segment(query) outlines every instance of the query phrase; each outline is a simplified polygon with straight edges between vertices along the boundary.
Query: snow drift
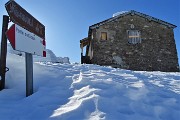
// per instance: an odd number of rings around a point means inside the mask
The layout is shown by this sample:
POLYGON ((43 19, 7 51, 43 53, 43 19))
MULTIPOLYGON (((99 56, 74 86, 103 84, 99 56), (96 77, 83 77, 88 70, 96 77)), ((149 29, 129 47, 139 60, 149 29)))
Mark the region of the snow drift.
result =
POLYGON ((38 62, 34 63, 34 94, 28 97, 25 97, 25 68, 24 57, 20 57, 12 54, 8 54, 7 59, 7 66, 11 70, 7 73, 6 82, 6 89, 0 91, 0 118, 3 120, 81 120, 85 119, 92 120, 161 120, 179 120, 180 116, 180 73, 149 72, 122 70, 124 69, 117 69, 109 67, 105 67, 94 65, 65 64, 42 62, 38 62))

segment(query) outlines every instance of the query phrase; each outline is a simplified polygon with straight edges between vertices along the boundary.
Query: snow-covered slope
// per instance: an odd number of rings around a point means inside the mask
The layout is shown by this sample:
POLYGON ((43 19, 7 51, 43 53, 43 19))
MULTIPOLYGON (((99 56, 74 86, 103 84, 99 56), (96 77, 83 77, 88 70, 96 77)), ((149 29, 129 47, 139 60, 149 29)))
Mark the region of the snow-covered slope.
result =
POLYGON ((37 62, 54 62, 52 63, 58 62, 56 55, 50 50, 48 49, 46 49, 46 57, 43 57, 35 55, 33 56, 33 60, 37 62))
POLYGON ((25 97, 25 70, 24 57, 20 57, 12 54, 8 54, 7 61, 7 66, 11 69, 7 74, 6 81, 6 89, 0 92, 0 119, 5 120, 82 120, 86 119, 91 120, 164 120, 180 120, 180 73, 147 72, 139 72, 92 65, 65 64, 41 63, 34 63, 34 94, 28 97, 25 97))
MULTIPOLYGON (((34 62, 48 62, 57 63, 55 62, 62 63, 68 63, 69 65, 70 62, 68 57, 56 57, 56 56, 50 49, 46 49, 46 57, 36 56, 38 55, 33 55, 33 58, 34 62)), ((24 56, 26 55, 22 52, 17 51, 13 50, 13 49, 10 44, 11 43, 8 43, 7 48, 7 50, 9 53, 19 55, 24 56)))

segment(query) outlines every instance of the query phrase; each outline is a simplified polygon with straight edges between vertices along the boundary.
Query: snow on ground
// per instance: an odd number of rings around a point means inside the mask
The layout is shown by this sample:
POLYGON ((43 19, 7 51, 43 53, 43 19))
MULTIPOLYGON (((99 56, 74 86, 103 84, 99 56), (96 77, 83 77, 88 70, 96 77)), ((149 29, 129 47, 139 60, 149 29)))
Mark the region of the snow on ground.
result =
POLYGON ((6 89, 0 92, 0 119, 5 120, 85 120, 157 120, 180 120, 180 73, 174 73, 133 71, 93 65, 65 64, 41 63, 43 62, 34 63, 34 94, 28 97, 25 97, 25 68, 24 57, 20 57, 12 54, 8 54, 7 66, 11 70, 7 73, 6 82, 6 89))

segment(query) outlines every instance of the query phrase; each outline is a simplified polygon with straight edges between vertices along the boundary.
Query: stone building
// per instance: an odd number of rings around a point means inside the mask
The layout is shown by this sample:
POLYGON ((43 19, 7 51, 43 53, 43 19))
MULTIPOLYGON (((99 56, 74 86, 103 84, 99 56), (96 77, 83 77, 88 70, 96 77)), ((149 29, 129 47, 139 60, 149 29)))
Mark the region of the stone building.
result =
POLYGON ((96 64, 105 66, 109 66, 126 69, 141 71, 159 71, 172 72, 179 71, 178 66, 178 60, 176 46, 175 42, 173 29, 177 27, 177 26, 159 19, 153 17, 142 13, 131 10, 131 11, 120 13, 116 15, 111 18, 98 23, 93 25, 89 27, 88 37, 80 40, 81 53, 81 63, 96 64), (83 49, 85 46, 85 55, 83 55, 83 49))

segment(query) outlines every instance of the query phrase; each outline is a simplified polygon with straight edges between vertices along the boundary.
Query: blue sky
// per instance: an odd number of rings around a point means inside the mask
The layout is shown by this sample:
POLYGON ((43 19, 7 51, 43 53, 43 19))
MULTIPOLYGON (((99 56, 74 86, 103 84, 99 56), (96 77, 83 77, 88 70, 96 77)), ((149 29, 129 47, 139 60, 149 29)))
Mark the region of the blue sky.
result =
MULTIPOLYGON (((157 18, 176 25, 178 27, 174 29, 175 35, 176 44, 178 52, 178 56, 180 57, 180 1, 178 0, 25 0, 14 0, 19 4, 43 24, 46 26, 46 38, 47 48, 52 50, 57 56, 65 57, 69 57, 71 62, 80 62, 80 52, 79 41, 87 36, 88 31, 88 27, 91 25, 112 17, 113 13, 121 11, 125 11, 134 10, 157 18)), ((9 0, 0 0, 0 33, 1 35, 2 23, 2 15, 6 15, 7 13, 5 9, 4 4, 9 0)))

